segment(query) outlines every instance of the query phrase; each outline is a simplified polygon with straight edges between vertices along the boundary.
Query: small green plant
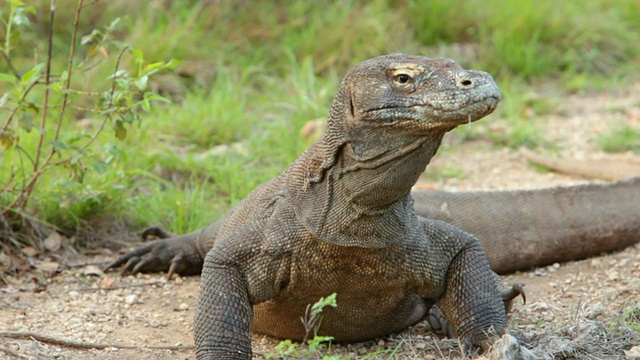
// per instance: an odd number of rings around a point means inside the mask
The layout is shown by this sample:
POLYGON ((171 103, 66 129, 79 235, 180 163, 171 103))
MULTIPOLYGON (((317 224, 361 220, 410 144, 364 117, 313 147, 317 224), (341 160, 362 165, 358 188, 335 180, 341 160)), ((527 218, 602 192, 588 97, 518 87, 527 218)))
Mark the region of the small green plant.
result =
POLYGON ((615 321, 622 324, 634 329, 637 333, 637 336, 640 337, 640 307, 633 307, 621 314, 615 321))
POLYGON ((533 163, 529 163, 529 166, 537 173, 542 174, 546 174, 552 172, 550 169, 541 165, 533 163))
POLYGON ((301 358, 310 359, 337 360, 346 358, 336 355, 324 355, 320 352, 325 345, 330 344, 334 338, 330 336, 321 336, 317 335, 322 323, 322 311, 328 306, 333 307, 337 307, 336 292, 324 298, 320 298, 314 305, 308 304, 305 314, 301 319, 306 332, 302 344, 297 344, 289 340, 282 341, 275 347, 276 353, 269 353, 266 355, 267 359, 272 359, 276 358, 285 359, 301 358))
POLYGON ((460 179, 465 178, 466 174, 465 170, 459 167, 455 166, 439 166, 433 165, 429 170, 422 175, 429 179, 435 180, 452 179, 460 179))
MULTIPOLYGON (((314 338, 318 337, 317 334, 322 324, 323 317, 322 313, 325 307, 329 306, 333 307, 337 307, 337 303, 336 298, 337 294, 334 293, 325 298, 320 298, 319 301, 312 305, 313 306, 308 305, 305 314, 305 316, 301 318, 301 320, 305 328, 306 333, 303 342, 306 342, 310 337, 313 333, 314 338)), ((333 340, 333 338, 327 337, 323 337, 328 341, 333 340)))
POLYGON ((120 19, 115 20, 102 29, 97 29, 85 36, 80 37, 78 26, 84 1, 78 0, 66 61, 61 62, 54 58, 53 40, 56 6, 50 6, 47 52, 42 61, 25 70, 21 62, 13 60, 13 51, 32 24, 26 14, 35 14, 35 8, 19 0, 9 0, 9 12, 0 12, 0 17, 4 30, 4 43, 0 45, 0 51, 9 72, 0 72, 0 89, 5 90, 0 100, 0 110, 7 114, 0 126, 1 159, 0 172, 0 216, 12 223, 38 212, 35 219, 44 222, 66 217, 76 223, 89 214, 98 210, 113 199, 112 193, 126 176, 121 172, 107 171, 127 155, 114 141, 102 140, 105 136, 104 128, 113 127, 116 139, 123 140, 127 132, 126 126, 140 121, 141 113, 150 111, 153 102, 169 102, 165 98, 149 90, 149 80, 152 75, 176 65, 174 61, 147 64, 141 51, 112 38, 120 19), (98 68, 111 69, 103 87, 88 89, 75 79, 95 73, 98 68), (82 126, 77 115, 81 113, 92 126, 82 126), (123 60, 130 58, 133 70, 124 69, 123 60), (35 193, 38 201, 35 207, 28 207, 35 193), (46 182, 47 188, 39 186, 46 182))
POLYGON ((601 135, 597 138, 597 145, 603 150, 607 152, 622 152, 627 151, 640 152, 640 128, 625 124, 613 128, 608 132, 601 135))
POLYGON ((546 143, 541 134, 541 126, 533 121, 528 119, 507 119, 503 124, 503 126, 496 127, 497 130, 489 129, 486 132, 486 136, 497 146, 506 146, 512 148, 528 147, 532 149, 546 143))

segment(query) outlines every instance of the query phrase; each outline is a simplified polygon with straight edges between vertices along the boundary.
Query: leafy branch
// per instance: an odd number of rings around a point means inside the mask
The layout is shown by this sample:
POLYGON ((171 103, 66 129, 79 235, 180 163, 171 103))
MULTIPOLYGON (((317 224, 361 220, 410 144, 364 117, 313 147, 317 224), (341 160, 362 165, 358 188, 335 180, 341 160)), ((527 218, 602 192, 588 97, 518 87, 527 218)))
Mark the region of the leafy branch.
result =
MULTIPOLYGON (((0 144, 4 153, 0 173, 4 185, 0 188, 1 216, 23 214, 42 176, 61 165, 71 171, 73 181, 82 183, 86 170, 91 169, 102 172, 117 156, 109 156, 105 161, 97 159, 89 169, 82 162, 91 159, 95 140, 99 138, 107 124, 112 124, 117 139, 124 140, 127 132, 125 125, 140 121, 140 113, 150 111, 154 102, 170 102, 163 97, 148 90, 148 84, 151 76, 161 71, 174 68, 178 63, 174 60, 149 64, 145 62, 142 52, 127 44, 111 39, 120 20, 116 19, 102 30, 95 30, 80 39, 80 45, 88 48, 86 58, 78 63, 73 63, 76 57, 81 13, 86 6, 83 0, 78 0, 76 8, 65 70, 58 75, 52 73, 54 23, 56 18, 56 0, 51 0, 49 17, 46 60, 21 74, 14 64, 11 51, 19 44, 20 34, 31 25, 26 14, 35 14, 35 8, 19 0, 9 0, 8 18, 0 16, 5 31, 4 40, 0 52, 8 65, 10 73, 0 73, 0 85, 5 84, 10 88, 0 99, 0 109, 9 112, 0 130, 0 144), (92 134, 86 131, 61 139, 61 130, 66 120, 70 118, 68 108, 82 108, 74 105, 70 95, 84 99, 91 98, 95 108, 90 110, 102 118, 98 130, 92 134), (110 56, 113 46, 119 50, 115 63, 115 68, 109 77, 110 85, 107 91, 85 91, 72 88, 72 77, 85 73, 110 56), (136 71, 131 72, 122 68, 123 58, 128 54, 132 59, 136 71), (25 142, 33 130, 37 130, 37 142, 34 148, 25 142), (42 100, 38 101, 37 89, 42 89, 42 100), (33 122, 34 115, 40 118, 39 125, 33 122), (54 96, 60 99, 59 104, 52 104, 54 96), (55 108, 58 114, 51 114, 55 108)), ((119 153, 111 146, 107 151, 119 153)))

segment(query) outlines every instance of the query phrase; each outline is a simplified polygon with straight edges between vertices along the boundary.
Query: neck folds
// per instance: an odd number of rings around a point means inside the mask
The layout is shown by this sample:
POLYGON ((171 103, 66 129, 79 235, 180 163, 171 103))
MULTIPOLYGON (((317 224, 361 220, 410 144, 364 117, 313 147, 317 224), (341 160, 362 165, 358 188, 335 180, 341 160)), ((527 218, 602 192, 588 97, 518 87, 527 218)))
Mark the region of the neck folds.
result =
POLYGON ((323 240, 338 245, 371 248, 381 248, 390 246, 408 236, 412 236, 417 226, 417 218, 413 210, 413 201, 409 194, 410 190, 426 167, 439 146, 442 135, 433 138, 415 137, 408 139, 403 143, 398 144, 398 136, 386 143, 382 139, 373 146, 365 146, 355 141, 348 141, 337 154, 337 160, 325 173, 321 181, 298 187, 292 193, 297 214, 303 223, 311 233, 323 240))

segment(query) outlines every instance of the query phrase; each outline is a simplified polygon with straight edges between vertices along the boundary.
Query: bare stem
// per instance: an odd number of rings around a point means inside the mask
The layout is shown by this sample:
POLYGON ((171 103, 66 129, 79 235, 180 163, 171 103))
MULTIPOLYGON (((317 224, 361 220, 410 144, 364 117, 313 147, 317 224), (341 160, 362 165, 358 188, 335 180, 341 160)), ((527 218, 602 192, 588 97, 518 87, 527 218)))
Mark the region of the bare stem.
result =
MULTIPOLYGON (((68 62, 67 77, 63 92, 62 106, 60 110, 54 138, 54 142, 58 139, 68 99, 68 89, 70 88, 71 76, 73 65, 73 60, 75 52, 80 15, 83 3, 83 0, 79 0, 76 10, 71 44, 68 62)), ((38 172, 38 162, 44 135, 41 135, 37 151, 35 170, 38 174, 32 178, 26 189, 22 200, 20 204, 20 210, 24 209, 39 177, 42 172, 38 172)), ((49 85, 50 75, 50 66, 52 57, 53 37, 53 25, 56 2, 53 0, 51 2, 51 21, 49 37, 49 46, 47 60, 46 81, 49 85)), ((47 86, 45 91, 44 112, 42 123, 42 129, 44 129, 46 114, 46 110, 48 106, 48 99, 49 87, 47 86)), ((55 148, 52 147, 51 151, 42 165, 43 170, 47 166, 55 154, 55 148)))
MULTIPOLYGON (((45 73, 45 83, 48 85, 50 80, 52 55, 53 51, 53 37, 55 14, 56 4, 56 0, 51 0, 50 17, 48 45, 46 66, 45 73)), ((40 125, 41 129, 45 129, 48 111, 48 105, 50 90, 49 86, 45 85, 44 102, 41 123, 40 125)), ((34 165, 34 171, 37 171, 39 164, 41 151, 44 143, 45 133, 43 130, 40 134, 34 165)))
MULTIPOLYGON (((46 84, 49 84, 50 78, 53 47, 53 32, 55 16, 55 10, 56 4, 55 0, 51 0, 48 46, 47 60, 45 74, 45 80, 46 84)), ((23 191, 0 213, 2 215, 18 206, 19 210, 23 210, 26 204, 38 178, 38 176, 34 176, 23 191)), ((43 145, 44 144, 45 132, 41 131, 36 152, 36 156, 34 162, 34 173, 38 173, 40 156, 43 145)), ((45 86, 44 103, 42 117, 40 125, 41 129, 45 129, 47 114, 47 107, 49 99, 49 95, 50 91, 49 86, 45 86)), ((12 118, 15 112, 9 117, 12 118)), ((5 126, 8 126, 9 120, 5 126)))

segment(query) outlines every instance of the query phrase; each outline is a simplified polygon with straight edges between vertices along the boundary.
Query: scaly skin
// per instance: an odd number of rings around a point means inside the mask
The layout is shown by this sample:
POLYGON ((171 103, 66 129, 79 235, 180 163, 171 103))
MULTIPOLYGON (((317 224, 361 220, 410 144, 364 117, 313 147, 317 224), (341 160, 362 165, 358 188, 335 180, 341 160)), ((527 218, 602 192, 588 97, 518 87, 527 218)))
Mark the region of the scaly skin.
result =
POLYGON ((511 291, 504 289, 497 275, 491 270, 482 246, 477 238, 445 222, 417 217, 410 191, 436 151, 444 134, 459 125, 477 120, 491 113, 498 104, 500 94, 491 76, 483 72, 465 70, 451 60, 397 54, 374 58, 357 65, 347 73, 333 102, 324 136, 302 155, 282 174, 257 188, 222 220, 198 232, 150 244, 116 260, 109 268, 125 265, 124 270, 141 271, 160 270, 170 266, 170 272, 190 273, 202 266, 202 277, 194 327, 198 359, 247 359, 251 357, 251 330, 282 338, 301 339, 306 335, 300 319, 307 305, 334 292, 338 294, 339 307, 326 310, 320 333, 333 336, 339 341, 359 341, 399 331, 422 319, 435 302, 457 335, 466 342, 483 348, 506 329, 505 301, 517 294, 517 288, 511 291))
POLYGON ((535 190, 471 192, 418 191, 413 193, 416 211, 421 216, 446 221, 475 235, 480 239, 486 251, 492 269, 500 274, 566 261, 583 259, 626 247, 640 241, 640 176, 608 184, 591 184, 535 190))
MULTIPOLYGON (((483 245, 492 269, 499 274, 505 274, 538 266, 587 258, 632 245, 640 241, 640 176, 606 184, 590 184, 534 190, 503 191, 452 192, 432 190, 415 190, 411 192, 416 213, 422 217, 446 221, 478 237, 483 245)), ((200 274, 204 257, 214 243, 220 222, 217 222, 196 232, 176 237, 164 236, 155 228, 151 228, 153 234, 166 240, 154 241, 122 256, 108 267, 117 267, 130 262, 122 268, 124 272, 169 272, 169 279, 174 272, 184 275, 200 274), (180 266, 181 271, 170 267, 173 263, 180 266), (186 258, 197 259, 191 263, 181 260, 186 258)))

